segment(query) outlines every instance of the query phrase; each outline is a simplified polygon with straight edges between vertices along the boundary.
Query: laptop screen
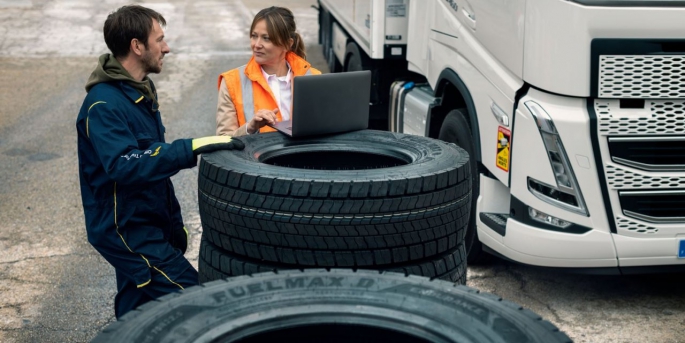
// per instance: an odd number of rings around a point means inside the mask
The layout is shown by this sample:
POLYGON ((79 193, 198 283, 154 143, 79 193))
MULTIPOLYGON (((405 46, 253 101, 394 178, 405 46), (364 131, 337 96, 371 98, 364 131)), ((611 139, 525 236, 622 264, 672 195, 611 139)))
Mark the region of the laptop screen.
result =
POLYGON ((332 73, 327 74, 299 76, 294 78, 292 116, 291 115, 292 136, 296 137, 336 133, 365 129, 368 127, 371 78, 371 71, 358 71, 354 72, 332 73))

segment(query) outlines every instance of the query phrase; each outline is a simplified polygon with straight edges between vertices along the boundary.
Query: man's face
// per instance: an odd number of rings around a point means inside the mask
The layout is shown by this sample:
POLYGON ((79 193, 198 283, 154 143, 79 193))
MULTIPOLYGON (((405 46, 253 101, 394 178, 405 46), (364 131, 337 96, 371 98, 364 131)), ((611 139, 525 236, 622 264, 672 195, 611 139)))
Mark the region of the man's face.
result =
POLYGON ((153 20, 153 26, 147 41, 147 46, 143 48, 142 60, 144 69, 146 74, 153 73, 160 73, 162 69, 164 55, 170 52, 169 46, 167 44, 164 39, 164 33, 157 20, 153 20))

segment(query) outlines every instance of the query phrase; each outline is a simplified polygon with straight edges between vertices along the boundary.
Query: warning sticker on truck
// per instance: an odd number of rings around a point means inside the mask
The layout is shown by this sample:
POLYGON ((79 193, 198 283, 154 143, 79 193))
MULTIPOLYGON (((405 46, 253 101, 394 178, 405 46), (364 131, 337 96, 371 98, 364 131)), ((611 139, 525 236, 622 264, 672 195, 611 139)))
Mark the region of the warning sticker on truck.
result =
POLYGON ((387 1, 386 2, 386 17, 405 17, 406 15, 406 5, 405 0, 389 0, 387 1))
POLYGON ((500 126, 498 129, 497 145, 496 162, 497 167, 507 172, 509 171, 510 159, 510 149, 511 135, 511 131, 505 128, 500 126))

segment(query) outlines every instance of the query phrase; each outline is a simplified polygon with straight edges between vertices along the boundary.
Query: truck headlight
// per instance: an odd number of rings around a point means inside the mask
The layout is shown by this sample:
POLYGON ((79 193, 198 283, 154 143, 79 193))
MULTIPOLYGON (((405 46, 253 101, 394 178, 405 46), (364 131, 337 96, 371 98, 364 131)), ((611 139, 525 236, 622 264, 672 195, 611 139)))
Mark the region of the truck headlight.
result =
POLYGON ((525 101, 525 105, 534 117, 546 149, 550 164, 556 181, 556 185, 548 185, 532 178, 528 178, 528 187, 529 191, 541 200, 561 208, 587 216, 589 215, 581 193, 575 176, 559 135, 551 118, 545 110, 540 105, 533 101, 525 101))
POLYGON ((565 229, 573 224, 561 219, 545 213, 535 209, 529 206, 529 214, 530 218, 536 221, 561 228, 561 229, 565 229))

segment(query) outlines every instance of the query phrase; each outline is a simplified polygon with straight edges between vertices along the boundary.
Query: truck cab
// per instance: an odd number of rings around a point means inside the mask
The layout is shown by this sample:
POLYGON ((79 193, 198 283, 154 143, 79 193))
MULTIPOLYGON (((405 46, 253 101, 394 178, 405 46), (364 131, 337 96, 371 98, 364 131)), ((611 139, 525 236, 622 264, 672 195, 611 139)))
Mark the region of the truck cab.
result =
POLYGON ((472 212, 466 240, 470 263, 483 262, 492 254, 526 264, 549 267, 576 268, 595 272, 620 273, 685 270, 685 37, 685 1, 593 0, 366 0, 320 0, 320 39, 332 71, 373 70, 376 95, 372 93, 376 127, 435 138, 458 144, 470 154, 473 185, 472 212))

